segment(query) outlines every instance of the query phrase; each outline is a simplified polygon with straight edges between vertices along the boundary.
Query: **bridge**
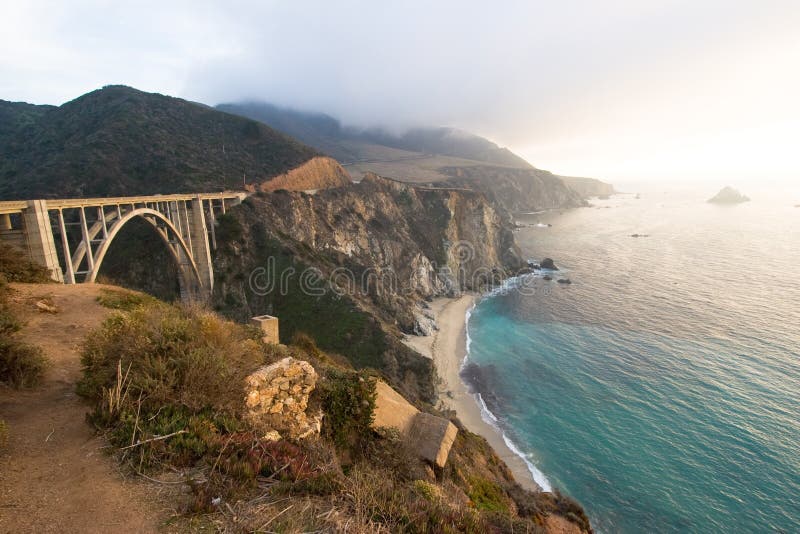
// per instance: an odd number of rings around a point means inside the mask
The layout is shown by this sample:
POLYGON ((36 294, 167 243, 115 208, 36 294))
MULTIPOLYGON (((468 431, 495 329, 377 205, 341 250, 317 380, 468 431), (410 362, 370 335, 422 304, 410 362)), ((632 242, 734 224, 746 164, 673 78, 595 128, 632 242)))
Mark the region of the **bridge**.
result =
POLYGON ((210 252, 216 248, 216 218, 232 206, 241 203, 248 193, 242 192, 162 195, 132 197, 44 200, 0 201, 0 241, 11 244, 27 254, 29 259, 47 269, 53 280, 68 284, 95 282, 111 243, 125 224, 138 217, 151 224, 169 251, 178 267, 181 296, 184 301, 207 300, 212 295, 214 276, 210 252))

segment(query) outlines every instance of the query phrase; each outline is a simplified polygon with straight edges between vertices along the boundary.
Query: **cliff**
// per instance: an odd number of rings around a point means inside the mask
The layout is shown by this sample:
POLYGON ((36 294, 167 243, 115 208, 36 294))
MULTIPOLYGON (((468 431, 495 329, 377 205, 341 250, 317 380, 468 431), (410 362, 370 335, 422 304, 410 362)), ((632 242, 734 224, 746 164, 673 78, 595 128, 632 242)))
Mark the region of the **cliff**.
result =
POLYGON ((559 176, 560 179, 583 198, 610 196, 616 192, 613 185, 593 178, 559 176))
POLYGON ((447 167, 440 170, 451 177, 446 182, 452 186, 468 188, 483 192, 492 203, 509 213, 521 213, 552 209, 578 207, 586 204, 579 193, 569 187, 558 177, 547 171, 536 169, 515 169, 500 167, 472 166, 474 167, 447 167))
POLYGON ((216 277, 214 307, 237 320, 269 312, 281 316, 282 334, 287 340, 298 331, 308 332, 323 349, 343 354, 357 366, 380 368, 409 397, 433 400, 433 368, 429 361, 398 342, 402 333, 420 332, 426 328, 425 300, 436 296, 452 294, 463 289, 478 289, 516 272, 523 265, 508 223, 480 193, 472 191, 422 188, 368 174, 362 182, 311 194, 281 190, 271 193, 258 193, 220 220, 218 235, 220 246, 214 259, 216 277))

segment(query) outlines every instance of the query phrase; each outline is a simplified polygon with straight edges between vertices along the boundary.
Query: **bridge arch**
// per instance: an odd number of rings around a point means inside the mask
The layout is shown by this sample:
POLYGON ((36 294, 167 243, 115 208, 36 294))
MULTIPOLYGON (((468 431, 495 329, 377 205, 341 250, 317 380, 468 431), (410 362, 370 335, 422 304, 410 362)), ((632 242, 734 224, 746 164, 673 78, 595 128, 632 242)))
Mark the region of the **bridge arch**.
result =
POLYGON ((53 280, 68 284, 90 283, 95 281, 113 239, 129 221, 138 217, 152 225, 176 262, 181 286, 181 298, 185 301, 207 300, 211 297, 214 281, 211 251, 217 247, 215 227, 217 214, 225 214, 227 208, 241 203, 249 193, 241 191, 225 191, 217 193, 186 193, 129 197, 116 197, 69 199, 0 201, 0 240, 17 246, 32 261, 47 269, 53 280))
MULTIPOLYGON (((130 220, 139 217, 152 225, 173 258, 178 268, 182 288, 200 287, 204 286, 190 248, 178 230, 168 218, 158 211, 150 208, 137 208, 115 219, 107 231, 107 235, 94 254, 94 264, 93 268, 86 278, 86 282, 95 282, 106 254, 115 237, 130 220)), ((79 251, 75 251, 78 261, 82 258, 85 248, 78 257, 79 251)))

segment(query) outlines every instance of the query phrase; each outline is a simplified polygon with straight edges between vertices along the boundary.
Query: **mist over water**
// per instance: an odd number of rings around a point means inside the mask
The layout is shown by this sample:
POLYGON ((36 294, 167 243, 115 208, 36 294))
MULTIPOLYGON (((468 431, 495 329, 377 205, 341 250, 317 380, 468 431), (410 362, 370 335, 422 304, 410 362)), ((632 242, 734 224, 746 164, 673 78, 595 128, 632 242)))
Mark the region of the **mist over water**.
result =
POLYGON ((794 196, 746 191, 755 201, 730 207, 704 203, 715 191, 696 193, 645 192, 639 201, 630 194, 596 202, 597 207, 528 216, 526 222, 552 223, 552 227, 523 228, 516 237, 524 253, 533 258, 552 257, 574 284, 566 286, 540 280, 535 296, 512 292, 483 299, 469 317, 470 362, 480 367, 480 393, 506 434, 553 485, 581 501, 599 532, 794 532, 800 528, 800 294, 800 209, 794 196))

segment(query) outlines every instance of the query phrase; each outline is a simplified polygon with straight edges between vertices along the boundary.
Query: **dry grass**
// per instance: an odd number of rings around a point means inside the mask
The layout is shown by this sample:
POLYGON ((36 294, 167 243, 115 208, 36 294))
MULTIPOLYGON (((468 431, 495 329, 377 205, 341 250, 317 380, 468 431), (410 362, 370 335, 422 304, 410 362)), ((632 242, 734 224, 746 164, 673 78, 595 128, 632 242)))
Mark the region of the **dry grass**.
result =
POLYGON ((477 532, 541 532, 542 517, 551 512, 581 519, 569 502, 556 496, 546 503, 531 494, 514 494, 486 443, 466 434, 457 440, 447 469, 434 471, 411 450, 397 432, 375 432, 370 429, 374 396, 371 377, 329 364, 329 357, 320 351, 307 336, 296 336, 300 347, 280 348, 261 344, 257 331, 221 319, 202 310, 147 302, 110 318, 87 339, 83 355, 84 373, 80 391, 96 403, 92 421, 106 432, 122 461, 134 471, 156 481, 171 476, 174 484, 185 480, 193 492, 187 515, 167 527, 168 532, 211 530, 226 532, 477 532), (322 437, 297 443, 265 440, 245 426, 238 411, 243 404, 242 378, 260 365, 288 355, 313 362, 321 376, 311 402, 325 412, 322 437))
POLYGON ((241 385, 245 376, 270 360, 272 355, 252 330, 221 319, 212 313, 153 302, 136 307, 128 314, 118 314, 106 320, 102 327, 87 338, 82 357, 84 376, 78 387, 80 394, 96 401, 104 399, 113 403, 112 395, 122 396, 120 380, 126 381, 125 388, 130 391, 125 400, 128 408, 140 396, 145 410, 165 405, 178 405, 196 411, 211 406, 218 410, 235 411, 241 404, 241 385), (125 370, 126 379, 120 376, 119 369, 125 370))

